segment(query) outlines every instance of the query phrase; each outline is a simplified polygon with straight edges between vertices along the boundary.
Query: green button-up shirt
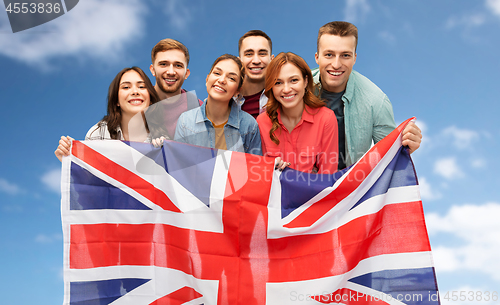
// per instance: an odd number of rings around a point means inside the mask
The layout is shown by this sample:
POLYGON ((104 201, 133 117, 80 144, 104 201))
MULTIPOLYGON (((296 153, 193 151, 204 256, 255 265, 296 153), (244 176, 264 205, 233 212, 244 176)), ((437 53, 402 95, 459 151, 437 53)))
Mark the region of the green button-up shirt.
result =
MULTIPOLYGON (((352 70, 348 80, 345 92, 342 98, 344 104, 346 151, 347 154, 346 167, 358 161, 371 147, 372 141, 376 143, 386 136, 396 128, 392 106, 391 102, 385 93, 367 78, 356 71, 352 70)), ((314 83, 316 84, 316 93, 319 97, 321 89, 319 68, 312 70, 314 83)))

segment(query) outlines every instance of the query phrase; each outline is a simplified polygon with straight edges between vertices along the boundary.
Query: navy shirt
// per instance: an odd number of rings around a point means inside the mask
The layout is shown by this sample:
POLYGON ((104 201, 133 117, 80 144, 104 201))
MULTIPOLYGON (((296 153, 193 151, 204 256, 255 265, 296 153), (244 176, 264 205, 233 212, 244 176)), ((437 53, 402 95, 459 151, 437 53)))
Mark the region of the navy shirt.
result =
POLYGON ((332 110, 333 110, 336 116, 338 124, 338 142, 339 152, 338 169, 340 170, 346 167, 346 158, 345 135, 344 110, 344 103, 342 97, 345 91, 337 93, 327 91, 323 89, 321 93, 321 98, 326 101, 326 106, 332 110))

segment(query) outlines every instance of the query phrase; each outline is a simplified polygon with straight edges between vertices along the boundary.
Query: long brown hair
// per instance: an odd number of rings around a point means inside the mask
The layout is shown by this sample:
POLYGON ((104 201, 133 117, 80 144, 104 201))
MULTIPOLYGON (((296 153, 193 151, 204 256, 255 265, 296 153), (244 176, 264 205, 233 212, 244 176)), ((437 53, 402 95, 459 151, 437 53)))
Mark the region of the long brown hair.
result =
POLYGON ((303 100, 306 105, 312 108, 319 108, 325 105, 323 101, 313 94, 313 80, 311 71, 304 59, 294 53, 288 52, 287 53, 281 52, 270 62, 267 68, 265 80, 265 94, 268 98, 268 102, 266 105, 266 111, 272 123, 272 126, 269 133, 271 140, 278 145, 280 142, 278 138, 274 133, 279 127, 278 116, 278 109, 282 110, 282 106, 275 98, 272 90, 274 86, 282 67, 287 63, 291 63, 301 71, 303 79, 307 80, 307 84, 303 100))
MULTIPOLYGON (((110 135, 112 139, 118 139, 118 134, 116 130, 119 125, 120 127, 122 116, 121 109, 118 105, 118 95, 120 84, 121 79, 123 75, 127 72, 132 70, 136 71, 140 75, 144 82, 149 94, 150 98, 150 105, 157 103, 159 101, 159 97, 154 88, 150 80, 143 70, 136 66, 131 67, 122 69, 115 77, 111 83, 109 87, 107 99, 108 103, 107 108, 107 114, 103 117, 102 121, 107 123, 107 127, 110 135)), ((149 133, 148 125, 145 120, 144 113, 142 113, 143 119, 145 123, 146 127, 149 133)))
POLYGON ((235 56, 230 54, 223 54, 216 59, 212 65, 210 70, 211 71, 207 74, 210 75, 215 67, 218 63, 224 60, 228 60, 228 59, 233 61, 237 64, 240 73, 239 78, 238 90, 240 89, 243 83, 244 75, 245 71, 243 65, 241 61, 238 57, 235 56))

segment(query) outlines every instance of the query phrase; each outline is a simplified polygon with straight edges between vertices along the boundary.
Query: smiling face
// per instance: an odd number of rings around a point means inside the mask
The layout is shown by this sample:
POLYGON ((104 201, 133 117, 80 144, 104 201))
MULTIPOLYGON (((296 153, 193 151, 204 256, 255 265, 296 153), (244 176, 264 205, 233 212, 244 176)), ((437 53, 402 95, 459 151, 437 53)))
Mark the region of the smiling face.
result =
POLYGON ((225 59, 220 61, 215 65, 210 73, 207 77, 206 82, 206 86, 209 100, 229 102, 231 98, 237 94, 239 86, 241 73, 238 65, 233 60, 229 59, 225 59))
POLYGON ((337 93, 345 90, 349 76, 356 61, 356 40, 354 36, 348 36, 344 37, 328 34, 323 34, 320 38, 318 44, 318 52, 315 54, 316 62, 319 66, 322 88, 328 91, 337 93))
POLYGON ((245 79, 254 82, 264 82, 265 76, 267 66, 272 59, 272 57, 269 43, 267 39, 261 36, 249 36, 244 39, 241 44, 240 52, 239 56, 245 68, 245 79))
POLYGON ((273 96, 281 105, 283 110, 286 111, 301 113, 304 107, 304 102, 303 100, 307 83, 307 79, 304 78, 300 69, 292 63, 287 62, 282 67, 272 88, 273 96))
POLYGON ((187 61, 185 55, 181 50, 175 49, 159 52, 156 55, 154 63, 150 67, 151 72, 156 79, 155 88, 161 99, 164 99, 181 93, 181 88, 185 79, 187 79, 190 73, 189 69, 187 67, 187 61))
POLYGON ((118 93, 118 105, 121 110, 122 116, 126 116, 131 117, 136 114, 146 109, 150 104, 150 96, 144 81, 140 75, 140 74, 133 70, 130 70, 122 75, 119 86, 118 93))

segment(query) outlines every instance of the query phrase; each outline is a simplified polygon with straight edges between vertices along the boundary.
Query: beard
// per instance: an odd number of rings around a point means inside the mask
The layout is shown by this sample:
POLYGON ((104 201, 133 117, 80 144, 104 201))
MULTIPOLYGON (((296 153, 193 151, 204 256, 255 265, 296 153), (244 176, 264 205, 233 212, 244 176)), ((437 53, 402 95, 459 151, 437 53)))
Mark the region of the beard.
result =
POLYGON ((156 83, 158 84, 158 88, 163 92, 167 94, 169 94, 177 92, 181 87, 183 83, 184 82, 180 79, 178 79, 174 85, 170 86, 166 85, 164 79, 159 75, 157 75, 156 78, 156 83))

